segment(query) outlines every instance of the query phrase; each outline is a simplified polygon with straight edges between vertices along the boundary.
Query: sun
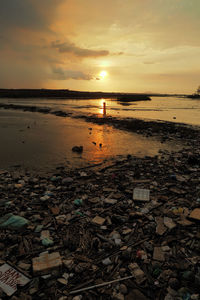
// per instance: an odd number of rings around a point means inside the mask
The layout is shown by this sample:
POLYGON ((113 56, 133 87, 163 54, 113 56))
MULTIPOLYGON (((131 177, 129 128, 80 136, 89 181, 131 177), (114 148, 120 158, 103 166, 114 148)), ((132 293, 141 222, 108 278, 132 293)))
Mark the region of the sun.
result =
POLYGON ((107 71, 104 71, 104 70, 100 72, 99 75, 101 79, 103 79, 107 77, 108 75, 107 71))

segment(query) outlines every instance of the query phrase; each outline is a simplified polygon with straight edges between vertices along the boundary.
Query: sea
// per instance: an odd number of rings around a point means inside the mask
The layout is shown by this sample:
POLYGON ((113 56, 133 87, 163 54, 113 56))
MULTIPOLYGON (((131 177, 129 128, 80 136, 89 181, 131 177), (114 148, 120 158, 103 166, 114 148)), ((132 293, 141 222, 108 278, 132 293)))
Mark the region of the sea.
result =
POLYGON ((139 157, 159 155, 160 152, 179 150, 181 145, 175 145, 169 141, 162 143, 157 138, 147 138, 134 132, 128 132, 114 128, 108 125, 100 125, 87 122, 81 119, 73 118, 74 116, 87 115, 102 115, 104 102, 106 106, 106 115, 121 118, 136 118, 148 120, 159 120, 179 123, 183 123, 194 126, 200 126, 200 100, 195 99, 172 97, 152 97, 152 101, 143 101, 128 103, 121 103, 113 99, 91 99, 87 100, 73 99, 7 99, 1 98, 0 103, 9 104, 16 104, 24 106, 48 107, 55 111, 59 110, 72 114, 66 118, 56 116, 51 114, 43 114, 36 112, 31 112, 20 110, 4 109, 0 109, 0 138, 1 142, 0 153, 0 169, 21 168, 38 172, 48 172, 58 167, 81 168, 95 164, 103 163, 115 157, 122 158, 129 154, 139 157), (79 146, 83 146, 83 152, 80 154, 72 151, 73 146, 79 146))

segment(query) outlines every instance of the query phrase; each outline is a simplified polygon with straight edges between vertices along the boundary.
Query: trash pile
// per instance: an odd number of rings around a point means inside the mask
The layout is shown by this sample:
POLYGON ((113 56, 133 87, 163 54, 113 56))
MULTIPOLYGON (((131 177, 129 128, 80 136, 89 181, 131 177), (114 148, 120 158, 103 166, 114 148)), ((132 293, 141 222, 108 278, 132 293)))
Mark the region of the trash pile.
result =
POLYGON ((129 156, 125 159, 119 159, 103 165, 90 168, 71 170, 59 169, 51 176, 34 176, 28 173, 0 171, 0 299, 62 299, 111 299, 120 300, 173 299, 194 300, 200 299, 200 160, 200 151, 197 146, 191 153, 186 149, 176 153, 162 153, 154 157, 137 158, 129 156))

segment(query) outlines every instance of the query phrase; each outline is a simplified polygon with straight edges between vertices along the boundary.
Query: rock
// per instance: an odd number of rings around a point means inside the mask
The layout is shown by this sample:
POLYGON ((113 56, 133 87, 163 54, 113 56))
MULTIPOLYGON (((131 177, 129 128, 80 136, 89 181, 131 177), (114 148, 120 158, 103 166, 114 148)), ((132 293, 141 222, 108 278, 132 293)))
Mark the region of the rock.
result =
POLYGON ((144 241, 146 242, 144 242, 144 246, 148 251, 152 252, 153 250, 153 246, 151 242, 144 241))
POLYGON ((163 252, 161 247, 154 247, 153 259, 156 260, 161 261, 161 262, 165 261, 165 259, 164 252, 163 252))
POLYGON ((18 267, 22 269, 27 271, 31 268, 31 264, 28 264, 23 262, 19 262, 18 265, 18 267))
POLYGON ((124 300, 124 295, 120 293, 114 292, 112 298, 112 299, 117 300, 124 300))
POLYGON ((176 227, 176 225, 171 218, 165 217, 164 218, 164 225, 171 230, 172 229, 176 227))
POLYGON ((119 287, 119 292, 124 295, 126 295, 128 291, 127 286, 124 284, 120 284, 119 287))
POLYGON ((53 206, 55 207, 50 207, 50 209, 54 216, 55 214, 55 216, 58 215, 60 212, 60 208, 57 206, 53 206))
POLYGON ((112 260, 111 262, 110 258, 105 258, 107 259, 102 260, 102 262, 104 265, 108 265, 112 264, 112 260))
POLYGON ((71 300, 81 300, 83 298, 82 295, 80 295, 73 297, 73 299, 71 300))
POLYGON ((113 199, 106 198, 105 200, 104 198, 104 203, 111 205, 113 205, 117 203, 117 200, 113 199))
POLYGON ((29 293, 30 295, 34 295, 37 291, 38 293, 38 288, 34 287, 32 288, 30 288, 29 293))
POLYGON ((67 177, 62 179, 62 184, 64 185, 70 183, 71 183, 75 180, 74 179, 70 177, 67 177))
POLYGON ((146 280, 145 274, 144 273, 139 267, 137 263, 131 263, 129 266, 129 268, 133 276, 134 276, 137 283, 140 284, 146 280))
POLYGON ((118 238, 115 238, 114 241, 116 246, 120 246, 122 244, 122 240, 118 238))
POLYGON ((156 217, 155 219, 157 224, 156 231, 157 234, 159 235, 163 235, 167 230, 167 229, 164 225, 164 221, 162 217, 156 217))
POLYGON ((174 297, 168 293, 165 297, 164 300, 174 300, 174 297))
POLYGON ((197 208, 193 210, 189 216, 189 218, 193 219, 194 220, 200 221, 200 208, 197 208))
POLYGON ((47 195, 40 197, 40 200, 43 202, 45 202, 49 200, 51 198, 47 195))
POLYGON ((60 278, 56 280, 58 281, 58 282, 63 285, 67 285, 68 282, 69 281, 63 278, 60 278))
POLYGON ((74 264, 74 261, 71 259, 67 260, 63 260, 63 265, 68 269, 71 271, 74 264))
POLYGON ((103 218, 99 216, 97 216, 92 219, 92 223, 96 225, 101 225, 99 226, 103 225, 106 220, 103 218))
POLYGON ((169 246, 162 246, 161 248, 163 252, 169 252, 171 250, 169 246))
POLYGON ((178 282, 177 278, 170 278, 168 283, 171 288, 175 290, 178 290, 180 286, 179 281, 178 282))
POLYGON ((72 149, 73 152, 82 153, 83 151, 83 146, 74 146, 72 149))
POLYGON ((147 298, 139 291, 139 290, 133 289, 125 298, 125 300, 151 300, 147 298))
POLYGON ((50 234, 49 230, 44 230, 41 232, 40 239, 42 240, 46 238, 50 238, 50 234))
POLYGON ((193 224, 192 222, 185 218, 187 217, 184 216, 179 217, 181 218, 181 219, 177 221, 177 223, 183 226, 189 226, 193 224))
POLYGON ((80 177, 85 177, 86 178, 88 176, 86 172, 80 172, 79 175, 80 173, 80 177))

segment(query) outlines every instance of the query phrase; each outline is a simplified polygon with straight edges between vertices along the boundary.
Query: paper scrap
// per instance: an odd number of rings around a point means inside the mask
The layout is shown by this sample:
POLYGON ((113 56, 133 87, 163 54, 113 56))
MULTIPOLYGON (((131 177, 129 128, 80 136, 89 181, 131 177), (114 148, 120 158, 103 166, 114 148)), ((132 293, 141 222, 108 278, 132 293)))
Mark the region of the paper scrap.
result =
POLYGON ((8 264, 5 264, 0 267, 0 288, 9 296, 10 296, 17 291, 17 285, 22 286, 26 285, 30 280, 30 279, 14 268, 12 267, 8 264))

